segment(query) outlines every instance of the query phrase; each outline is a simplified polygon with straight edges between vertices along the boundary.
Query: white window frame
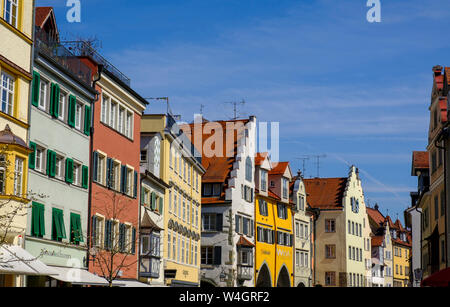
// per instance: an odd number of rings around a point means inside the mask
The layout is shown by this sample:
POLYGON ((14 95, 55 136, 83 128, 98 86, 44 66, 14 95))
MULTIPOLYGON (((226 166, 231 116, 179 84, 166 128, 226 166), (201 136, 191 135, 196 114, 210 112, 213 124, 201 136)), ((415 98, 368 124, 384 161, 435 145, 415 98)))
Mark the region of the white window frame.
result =
POLYGON ((17 28, 18 24, 19 14, 19 9, 18 0, 4 0, 3 5, 3 17, 7 23, 8 23, 14 27, 17 28), (10 3, 10 10, 8 13, 7 8, 7 3, 10 3), (9 18, 7 17, 7 13, 9 14, 9 18))
POLYGON ((82 113, 82 105, 77 103, 75 109, 75 128, 80 130, 81 129, 82 113))
POLYGON ((59 120, 64 121, 65 110, 66 100, 67 94, 66 93, 61 91, 59 97, 59 102, 58 100, 59 106, 59 110, 58 119, 61 119, 59 120))
POLYGON ((15 160, 15 166, 14 185, 14 195, 18 196, 22 196, 23 192, 23 179, 24 181, 23 175, 24 159, 20 157, 16 157, 15 160))
POLYGON ((11 75, 7 73, 2 71, 1 73, 0 88, 0 95, 1 111, 7 114, 12 115, 13 115, 14 111, 15 89, 15 78, 11 75), (5 108, 3 108, 3 101, 7 101, 6 102, 5 108), (6 98, 2 96, 5 91, 6 93, 6 98), (6 85, 4 84, 6 81, 6 85))

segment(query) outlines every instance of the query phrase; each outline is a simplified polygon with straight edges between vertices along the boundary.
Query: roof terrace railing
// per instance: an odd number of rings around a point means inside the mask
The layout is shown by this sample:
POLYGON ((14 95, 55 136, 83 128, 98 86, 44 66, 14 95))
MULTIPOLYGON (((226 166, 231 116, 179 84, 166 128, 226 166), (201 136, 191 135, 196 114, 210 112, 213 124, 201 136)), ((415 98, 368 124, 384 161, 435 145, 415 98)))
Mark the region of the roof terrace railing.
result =
POLYGON ((36 28, 35 34, 35 50, 47 56, 71 73, 76 77, 82 82, 91 87, 92 81, 92 70, 85 64, 75 55, 68 50, 62 45, 59 42, 55 35, 51 33, 46 32, 39 28, 36 28))
POLYGON ((62 44, 74 54, 78 56, 88 56, 90 57, 99 64, 101 64, 105 67, 103 69, 108 71, 128 86, 130 87, 131 83, 131 79, 129 78, 97 52, 90 44, 84 41, 63 41, 62 44))

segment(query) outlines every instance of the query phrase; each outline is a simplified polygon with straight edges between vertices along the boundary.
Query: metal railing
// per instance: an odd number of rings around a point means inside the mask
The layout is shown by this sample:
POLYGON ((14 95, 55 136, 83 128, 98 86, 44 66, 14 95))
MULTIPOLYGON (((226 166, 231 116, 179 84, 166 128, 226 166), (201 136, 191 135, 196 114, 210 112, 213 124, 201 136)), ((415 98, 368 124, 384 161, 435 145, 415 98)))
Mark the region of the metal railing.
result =
POLYGON ((90 57, 99 64, 101 64, 105 67, 103 69, 108 71, 128 86, 130 87, 131 83, 131 79, 129 78, 97 52, 90 44, 84 41, 64 41, 60 43, 62 44, 70 51, 77 56, 88 56, 90 57))
POLYGON ((85 64, 75 55, 68 50, 62 45, 61 45, 56 36, 51 33, 46 32, 39 28, 35 30, 35 51, 46 55, 64 68, 71 73, 81 81, 90 87, 92 83, 92 70, 85 64))

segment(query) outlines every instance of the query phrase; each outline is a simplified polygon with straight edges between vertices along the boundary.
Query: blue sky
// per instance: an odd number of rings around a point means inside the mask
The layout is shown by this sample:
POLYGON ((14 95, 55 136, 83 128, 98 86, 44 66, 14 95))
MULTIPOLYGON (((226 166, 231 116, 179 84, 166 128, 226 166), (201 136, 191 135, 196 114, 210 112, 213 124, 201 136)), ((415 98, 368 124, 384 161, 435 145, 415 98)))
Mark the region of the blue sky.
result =
MULTIPOLYGON (((81 23, 67 23, 65 0, 37 0, 37 6, 54 6, 61 34, 69 40, 96 36, 102 43, 101 53, 132 80, 132 87, 145 97, 169 96, 172 110, 186 121, 191 121, 203 103, 205 117, 209 119, 228 119, 233 116, 232 107, 224 102, 245 100, 246 104, 239 108, 239 116, 255 115, 260 121, 280 121, 280 159, 291 161, 294 173, 302 165, 296 158, 305 155, 327 154, 321 161, 320 177, 347 177, 348 165, 353 164, 360 168, 366 200, 369 204, 379 203, 383 213, 403 219, 403 211, 410 203, 409 192, 415 189, 417 179, 411 176, 411 151, 426 148, 433 65, 446 65, 450 41, 442 35, 450 25, 450 0, 381 0, 382 23, 369 23, 366 19, 366 0, 181 0, 159 1, 81 0, 82 12, 81 23)), ((306 177, 316 176, 316 169, 313 159, 306 162, 306 177)), ((159 102, 150 103, 149 112, 161 113, 164 109, 159 102)))

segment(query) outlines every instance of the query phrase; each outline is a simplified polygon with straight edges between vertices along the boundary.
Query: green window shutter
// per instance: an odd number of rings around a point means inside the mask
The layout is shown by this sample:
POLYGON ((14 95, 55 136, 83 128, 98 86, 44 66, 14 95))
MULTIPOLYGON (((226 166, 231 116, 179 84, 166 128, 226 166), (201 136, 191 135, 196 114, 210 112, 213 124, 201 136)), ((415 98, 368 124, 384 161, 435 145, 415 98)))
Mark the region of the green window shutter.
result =
POLYGON ((29 169, 35 169, 36 153, 36 144, 32 142, 30 142, 30 148, 32 151, 29 155, 29 169))
POLYGON ((163 199, 161 196, 159 199, 159 211, 162 215, 163 211, 163 199))
POLYGON ((73 164, 73 160, 68 158, 66 160, 65 171, 66 169, 66 174, 65 178, 66 182, 70 183, 71 185, 73 182, 73 164))
POLYGON ((88 166, 84 166, 83 164, 82 169, 82 187, 86 189, 88 188, 89 176, 89 170, 88 166))
POLYGON ((75 127, 75 121, 76 103, 76 97, 72 95, 69 96, 68 116, 68 125, 72 127, 75 127))
POLYGON ((62 232, 60 220, 59 215, 60 217, 60 209, 53 208, 52 211, 52 240, 57 240, 62 239, 62 232))
POLYGON ((70 214, 71 228, 71 242, 76 244, 80 242, 83 242, 81 227, 81 222, 80 215, 78 214, 72 213, 70 214))
POLYGON ((50 106, 50 113, 54 118, 58 118, 59 114, 59 104, 60 88, 58 84, 52 83, 51 86, 50 106))
POLYGON ((42 238, 45 234, 45 229, 44 212, 44 205, 40 204, 39 205, 39 214, 40 236, 42 236, 42 238))
POLYGON ((156 195, 153 191, 151 194, 151 209, 154 210, 156 209, 156 195))
POLYGON ((31 235, 34 236, 39 236, 40 232, 39 225, 39 204, 38 204, 34 202, 32 204, 32 220, 31 235))
POLYGON ((47 175, 51 176, 49 177, 53 177, 55 176, 56 164, 56 153, 50 150, 48 150, 47 153, 47 175))
POLYGON ((141 190, 140 197, 140 204, 143 205, 144 205, 145 201, 145 191, 143 187, 141 185, 141 189, 140 192, 141 190))
POLYGON ((90 135, 91 123, 91 107, 87 105, 85 107, 85 111, 84 128, 84 133, 89 136, 90 135))
POLYGON ((137 228, 133 227, 132 232, 132 240, 131 253, 134 254, 135 254, 136 250, 136 229, 137 228))
POLYGON ((32 105, 38 107, 39 103, 40 87, 40 75, 38 72, 34 71, 33 73, 32 90, 32 105))

